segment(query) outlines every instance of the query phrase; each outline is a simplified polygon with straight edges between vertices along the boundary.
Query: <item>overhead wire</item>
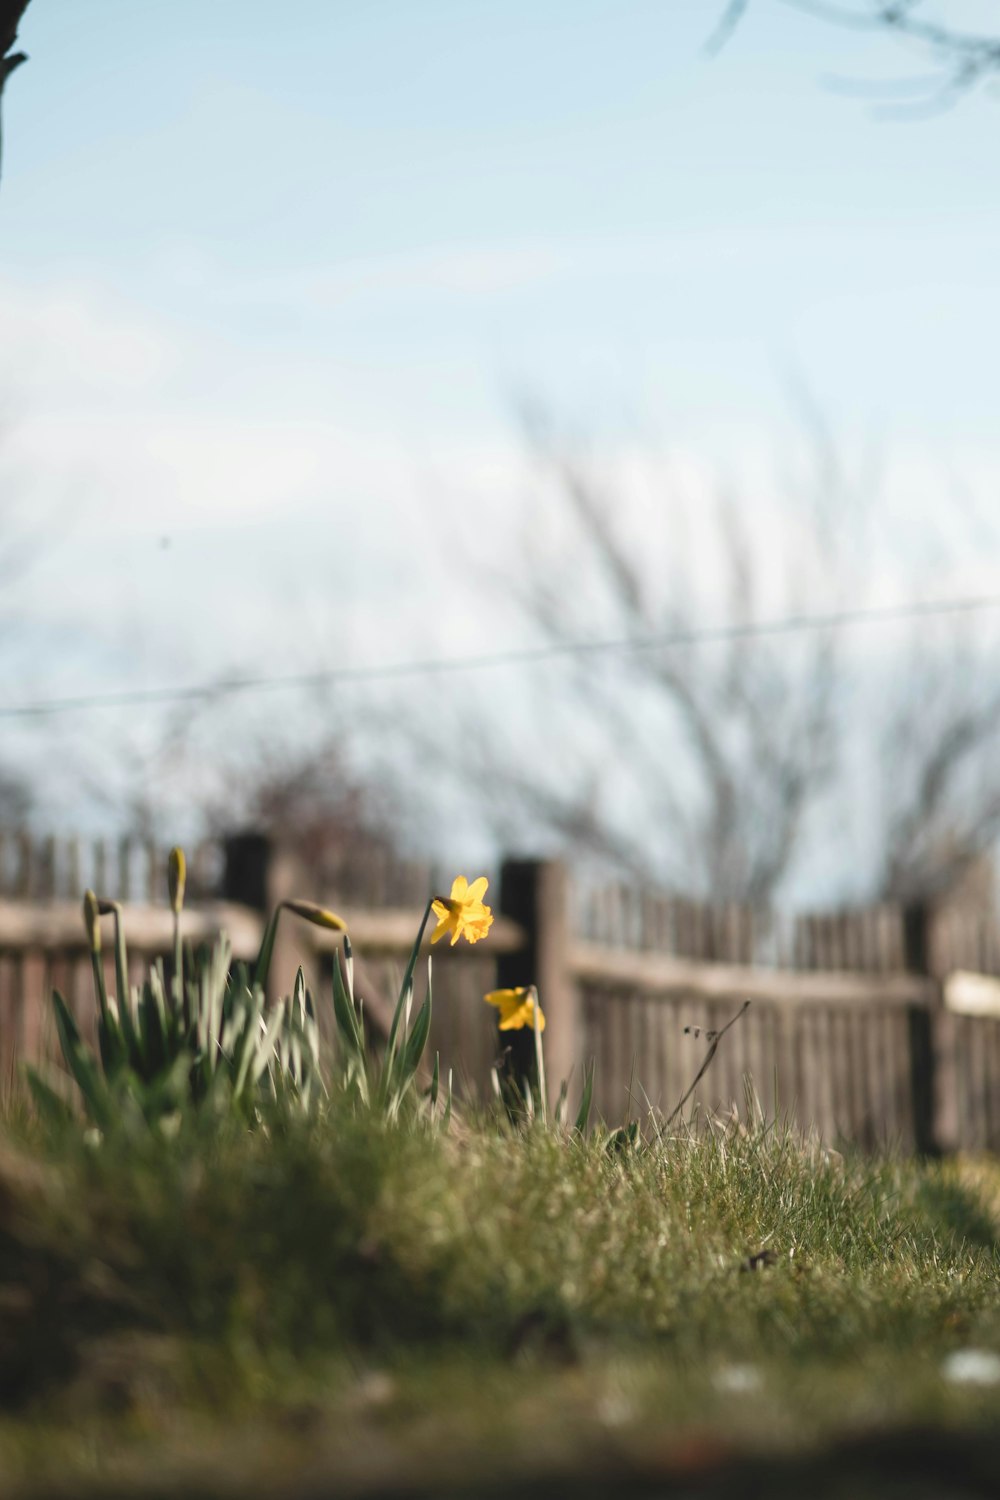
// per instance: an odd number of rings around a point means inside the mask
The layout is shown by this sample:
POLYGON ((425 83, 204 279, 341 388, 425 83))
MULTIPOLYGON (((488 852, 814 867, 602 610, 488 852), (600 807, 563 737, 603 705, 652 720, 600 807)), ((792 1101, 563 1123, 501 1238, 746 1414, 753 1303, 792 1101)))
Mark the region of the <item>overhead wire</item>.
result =
POLYGON ((650 635, 548 642, 538 645, 458 657, 436 657, 352 666, 337 666, 299 673, 221 678, 186 685, 125 689, 0 705, 0 719, 36 718, 101 709, 212 700, 232 696, 280 690, 436 676, 460 672, 478 672, 512 666, 528 666, 563 657, 675 649, 744 640, 762 639, 929 617, 967 614, 1000 608, 1000 593, 939 600, 923 600, 883 606, 867 606, 702 627, 687 627, 650 635))

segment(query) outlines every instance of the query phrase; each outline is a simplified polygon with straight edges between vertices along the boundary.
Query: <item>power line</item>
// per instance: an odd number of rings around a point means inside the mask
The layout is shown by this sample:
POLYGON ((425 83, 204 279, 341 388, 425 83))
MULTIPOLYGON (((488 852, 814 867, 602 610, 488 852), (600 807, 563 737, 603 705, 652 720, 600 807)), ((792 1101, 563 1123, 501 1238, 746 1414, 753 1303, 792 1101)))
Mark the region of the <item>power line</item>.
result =
POLYGON ((0 705, 0 719, 37 718, 95 709, 200 701, 267 691, 421 677, 533 664, 562 657, 646 651, 785 636, 901 620, 972 613, 1000 608, 1000 594, 943 600, 917 601, 896 605, 862 607, 817 614, 799 614, 776 619, 679 630, 659 635, 561 642, 465 657, 421 659, 356 667, 337 667, 304 673, 224 679, 185 686, 119 690, 112 692, 0 705))

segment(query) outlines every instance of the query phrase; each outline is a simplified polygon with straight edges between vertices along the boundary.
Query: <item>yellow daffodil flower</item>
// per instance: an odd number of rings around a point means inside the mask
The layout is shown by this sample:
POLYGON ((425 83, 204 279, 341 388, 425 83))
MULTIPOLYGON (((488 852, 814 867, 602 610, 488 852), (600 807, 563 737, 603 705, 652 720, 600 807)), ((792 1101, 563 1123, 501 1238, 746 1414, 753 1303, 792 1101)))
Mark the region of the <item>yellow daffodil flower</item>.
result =
MULTIPOLYGON (((534 1029, 535 998, 532 987, 518 987, 496 990, 488 993, 483 997, 486 1003, 496 1006, 500 1012, 500 1018, 498 1024, 500 1031, 527 1028, 534 1029)), ((538 1010, 538 1030, 542 1031, 546 1028, 544 1015, 539 1005, 538 1010)))
POLYGON ((454 880, 449 898, 439 897, 433 900, 432 909, 439 922, 431 936, 432 944, 447 933, 452 933, 450 945, 454 946, 463 934, 471 944, 485 937, 493 921, 492 910, 481 901, 489 883, 484 875, 470 885, 464 876, 459 876, 454 880))

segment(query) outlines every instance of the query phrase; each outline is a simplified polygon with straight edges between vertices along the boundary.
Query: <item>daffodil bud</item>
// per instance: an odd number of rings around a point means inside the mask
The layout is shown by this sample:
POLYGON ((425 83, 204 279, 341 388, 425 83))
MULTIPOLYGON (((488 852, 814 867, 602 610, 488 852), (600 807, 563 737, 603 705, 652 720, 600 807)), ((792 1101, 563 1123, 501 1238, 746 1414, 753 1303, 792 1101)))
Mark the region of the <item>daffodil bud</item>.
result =
POLYGON ((315 925, 331 931, 346 932, 346 923, 336 914, 311 902, 295 899, 291 899, 281 903, 290 911, 315 925))
POLYGON ((100 904, 94 892, 88 889, 83 899, 83 915, 84 925, 91 951, 95 954, 101 952, 100 911, 100 904))
POLYGON ((175 915, 179 915, 183 907, 186 881, 186 862, 184 852, 180 846, 174 846, 170 851, 168 859, 168 886, 171 908, 175 915))

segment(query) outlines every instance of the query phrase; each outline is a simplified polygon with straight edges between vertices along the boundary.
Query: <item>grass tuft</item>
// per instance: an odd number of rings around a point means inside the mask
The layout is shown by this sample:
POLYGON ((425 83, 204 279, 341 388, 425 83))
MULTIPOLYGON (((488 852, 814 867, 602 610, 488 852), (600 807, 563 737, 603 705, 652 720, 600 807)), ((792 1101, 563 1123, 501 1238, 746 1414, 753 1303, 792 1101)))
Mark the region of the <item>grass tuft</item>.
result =
POLYGON ((981 1426, 1000 1416, 1000 1389, 948 1383, 946 1356, 967 1347, 1000 1353, 995 1166, 841 1158, 779 1129, 674 1130, 614 1151, 606 1131, 568 1137, 541 1125, 502 1132, 489 1119, 438 1130, 418 1111, 399 1124, 349 1108, 336 1096, 312 1118, 276 1106, 257 1129, 192 1113, 169 1139, 158 1131, 90 1133, 12 1119, 0 1150, 0 1400, 0 1482, 76 1473, 110 1477, 127 1456, 140 1473, 165 1461, 220 1464, 233 1484, 255 1453, 243 1493, 254 1494, 269 1466, 334 1465, 344 1494, 374 1483, 365 1454, 389 1443, 396 1467, 387 1477, 432 1485, 456 1466, 560 1466, 572 1475, 623 1453, 641 1467, 652 1453, 700 1438, 720 1452, 779 1449, 899 1423, 981 1426))

